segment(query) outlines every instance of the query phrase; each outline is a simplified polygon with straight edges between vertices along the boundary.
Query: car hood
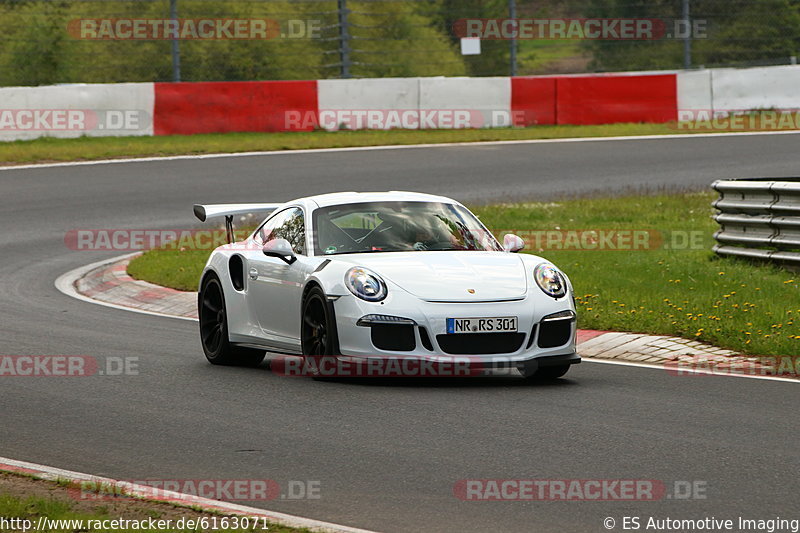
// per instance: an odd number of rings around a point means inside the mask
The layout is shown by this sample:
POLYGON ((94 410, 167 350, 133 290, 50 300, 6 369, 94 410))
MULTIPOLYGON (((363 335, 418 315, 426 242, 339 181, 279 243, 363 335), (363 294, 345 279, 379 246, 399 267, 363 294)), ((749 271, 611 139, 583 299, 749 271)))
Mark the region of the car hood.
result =
POLYGON ((527 290, 527 276, 522 258, 515 254, 500 252, 447 251, 443 252, 432 251, 426 252, 413 252, 372 253, 347 256, 346 262, 368 268, 412 294, 424 300, 450 302, 491 301, 523 298, 527 290))

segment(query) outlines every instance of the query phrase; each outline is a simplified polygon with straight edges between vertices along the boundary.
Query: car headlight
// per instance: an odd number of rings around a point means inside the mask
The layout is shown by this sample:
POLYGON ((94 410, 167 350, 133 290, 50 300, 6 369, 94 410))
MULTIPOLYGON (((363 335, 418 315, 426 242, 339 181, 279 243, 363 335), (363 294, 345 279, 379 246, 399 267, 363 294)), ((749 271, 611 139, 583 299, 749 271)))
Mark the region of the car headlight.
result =
POLYGON ((359 267, 353 267, 346 272, 345 277, 345 283, 349 290, 357 297, 370 302, 377 302, 386 298, 388 292, 384 280, 379 276, 373 272, 365 268, 359 267))
POLYGON ((556 298, 560 298, 566 295, 567 290, 567 286, 565 278, 558 270, 555 266, 547 263, 542 263, 537 266, 534 271, 534 277, 537 284, 543 292, 552 297, 556 298))

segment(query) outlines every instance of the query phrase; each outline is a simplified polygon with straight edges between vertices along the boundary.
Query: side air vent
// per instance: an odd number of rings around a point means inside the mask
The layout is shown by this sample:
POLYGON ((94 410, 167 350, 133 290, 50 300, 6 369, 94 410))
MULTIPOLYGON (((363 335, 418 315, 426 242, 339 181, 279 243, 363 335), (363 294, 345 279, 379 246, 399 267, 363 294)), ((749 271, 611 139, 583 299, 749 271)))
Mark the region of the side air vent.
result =
POLYGON ((245 287, 244 277, 244 264, 241 256, 237 255, 233 255, 229 260, 229 273, 232 285, 236 291, 243 291, 245 287))

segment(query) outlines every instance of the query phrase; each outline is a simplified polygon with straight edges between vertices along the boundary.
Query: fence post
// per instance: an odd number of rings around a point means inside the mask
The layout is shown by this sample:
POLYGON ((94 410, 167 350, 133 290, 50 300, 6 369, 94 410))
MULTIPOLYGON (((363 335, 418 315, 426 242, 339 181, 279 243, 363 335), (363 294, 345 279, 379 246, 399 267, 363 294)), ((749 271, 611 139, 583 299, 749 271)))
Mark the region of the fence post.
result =
POLYGON ((351 78, 350 68, 351 66, 350 53, 350 40, 348 16, 349 12, 347 8, 346 0, 338 0, 339 38, 339 46, 341 70, 340 71, 340 78, 351 78))
MULTIPOLYGON (((177 32, 177 30, 171 41, 172 68, 173 72, 173 81, 177 82, 181 82, 180 63, 179 42, 177 32)), ((178 0, 170 0, 170 19, 177 22, 178 16, 178 5, 177 7, 178 0)))
POLYGON ((688 70, 691 68, 692 62, 692 37, 693 29, 690 18, 690 0, 683 0, 683 12, 682 17, 685 25, 686 25, 685 29, 687 33, 684 39, 684 68, 688 70))
MULTIPOLYGON (((517 37, 516 35, 510 38, 510 76, 516 76, 517 72, 517 37)), ((516 0, 508 0, 508 9, 509 17, 512 21, 516 19, 516 0)), ((520 27, 515 22, 515 26, 518 32, 520 27)))

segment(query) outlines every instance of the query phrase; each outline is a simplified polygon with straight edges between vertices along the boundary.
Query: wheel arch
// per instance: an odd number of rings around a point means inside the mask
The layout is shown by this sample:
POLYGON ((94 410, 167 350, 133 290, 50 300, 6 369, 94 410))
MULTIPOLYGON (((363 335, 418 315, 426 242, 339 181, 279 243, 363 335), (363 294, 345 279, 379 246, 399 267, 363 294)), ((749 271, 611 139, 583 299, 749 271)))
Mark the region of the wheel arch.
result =
POLYGON ((329 298, 322 281, 314 277, 310 277, 303 288, 301 299, 301 316, 299 317, 302 323, 304 310, 304 303, 307 295, 313 288, 319 288, 323 294, 327 310, 330 318, 330 322, 329 326, 333 337, 332 341, 335 353, 340 353, 339 345, 338 324, 337 322, 334 301, 329 298))
POLYGON ((208 268, 201 274, 200 285, 201 286, 204 284, 207 279, 211 277, 215 277, 218 279, 220 278, 219 274, 216 270, 212 268, 208 268))
POLYGON ((325 294, 325 290, 322 284, 318 279, 314 278, 309 278, 306 283, 303 289, 301 298, 301 302, 305 300, 306 297, 312 288, 317 287, 321 289, 325 294))

